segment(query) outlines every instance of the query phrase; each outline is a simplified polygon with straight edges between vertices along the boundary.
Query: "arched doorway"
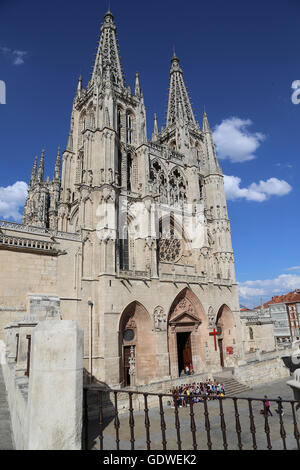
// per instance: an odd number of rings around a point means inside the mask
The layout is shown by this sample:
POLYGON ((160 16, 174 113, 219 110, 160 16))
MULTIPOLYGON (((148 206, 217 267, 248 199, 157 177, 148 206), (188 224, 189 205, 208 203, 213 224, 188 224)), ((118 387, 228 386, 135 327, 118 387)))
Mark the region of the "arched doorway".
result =
POLYGON ((134 301, 126 307, 121 316, 119 332, 120 334, 120 377, 122 385, 126 387, 148 383, 157 376, 156 343, 155 333, 152 330, 152 322, 149 314, 143 305, 136 301, 134 301))
POLYGON ((170 372, 172 379, 184 374, 186 366, 193 366, 194 373, 199 373, 204 369, 205 359, 205 343, 207 340, 207 322, 202 305, 196 295, 190 289, 186 288, 177 295, 171 306, 168 321, 168 336, 170 367, 170 372))
POLYGON ((226 305, 222 305, 217 314, 216 322, 218 333, 217 340, 220 359, 220 365, 223 367, 229 367, 234 365, 233 355, 235 348, 235 324, 233 314, 229 307, 226 305))

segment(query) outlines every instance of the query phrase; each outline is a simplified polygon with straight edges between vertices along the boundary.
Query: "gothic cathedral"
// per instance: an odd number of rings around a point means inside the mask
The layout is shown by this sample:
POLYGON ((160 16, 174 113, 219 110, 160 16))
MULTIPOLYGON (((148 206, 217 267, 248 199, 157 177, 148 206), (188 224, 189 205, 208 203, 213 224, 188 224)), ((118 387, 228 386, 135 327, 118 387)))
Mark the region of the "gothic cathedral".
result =
POLYGON ((85 369, 97 380, 116 387, 137 386, 180 377, 187 367, 204 376, 237 365, 242 353, 239 301, 222 171, 218 163, 211 129, 205 112, 201 128, 195 118, 185 84, 181 65, 175 52, 171 60, 168 107, 165 125, 159 129, 156 116, 151 140, 147 140, 145 104, 139 76, 135 77, 134 91, 125 85, 113 16, 109 10, 105 15, 91 79, 85 89, 80 76, 72 108, 70 131, 66 149, 61 156, 59 151, 56 160, 53 180, 44 180, 44 149, 39 164, 35 159, 23 219, 23 226, 41 228, 62 239, 77 234, 76 247, 72 252, 71 241, 59 258, 58 283, 68 284, 75 292, 72 299, 61 295, 62 317, 75 320, 85 329, 85 369), (69 249, 74 261, 64 264, 69 249))

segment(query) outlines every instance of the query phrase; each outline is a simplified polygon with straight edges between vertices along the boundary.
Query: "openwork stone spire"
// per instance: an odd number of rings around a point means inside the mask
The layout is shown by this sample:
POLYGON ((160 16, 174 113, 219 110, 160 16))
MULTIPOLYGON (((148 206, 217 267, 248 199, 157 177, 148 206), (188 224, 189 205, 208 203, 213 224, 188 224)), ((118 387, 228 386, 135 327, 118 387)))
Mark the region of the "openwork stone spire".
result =
POLYGON ((61 169, 61 160, 60 151, 60 147, 58 147, 58 150, 55 164, 54 175, 54 181, 60 181, 61 169))
POLYGON ((36 155, 34 162, 33 168, 32 170, 30 182, 30 186, 32 186, 36 183, 37 177, 37 164, 38 158, 36 155))
POLYGON ((169 99, 168 103, 167 120, 167 127, 172 126, 176 121, 180 120, 184 122, 189 124, 196 125, 195 119, 190 101, 186 88, 183 77, 183 73, 181 68, 179 64, 179 60, 174 52, 171 62, 170 78, 169 99))
POLYGON ((41 157, 40 159, 38 171, 38 181, 41 182, 44 180, 44 157, 45 151, 46 150, 42 149, 41 157))
POLYGON ((206 148, 207 156, 208 170, 212 173, 222 174, 222 171, 218 162, 218 160, 216 154, 215 146, 214 144, 212 131, 209 124, 208 119, 206 112, 204 112, 203 115, 202 131, 204 135, 204 140, 206 148))
POLYGON ((99 76, 101 80, 105 77, 109 76, 112 83, 120 87, 124 87, 124 83, 123 72, 119 52, 116 34, 116 28, 113 15, 109 10, 104 17, 104 22, 101 28, 101 35, 97 52, 92 76, 92 80, 94 80, 99 76))

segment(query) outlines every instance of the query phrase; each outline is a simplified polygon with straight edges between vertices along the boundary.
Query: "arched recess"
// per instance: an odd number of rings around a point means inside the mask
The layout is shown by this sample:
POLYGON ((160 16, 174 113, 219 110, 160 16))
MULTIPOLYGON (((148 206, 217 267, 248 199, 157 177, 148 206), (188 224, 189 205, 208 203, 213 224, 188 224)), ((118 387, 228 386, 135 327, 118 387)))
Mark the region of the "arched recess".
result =
POLYGON ((73 209, 70 215, 68 223, 68 231, 72 232, 73 233, 77 232, 79 229, 79 207, 77 204, 73 209))
POLYGON ((123 386, 130 386, 144 384, 148 383, 157 376, 156 338, 152 325, 151 317, 145 307, 136 300, 127 306, 123 312, 120 319, 119 330, 120 364, 120 381, 123 386), (134 358, 135 364, 130 365, 129 358, 134 358))
POLYGON ((171 306, 168 318, 168 339, 170 366, 170 374, 173 379, 180 376, 185 367, 191 363, 195 373, 202 373, 206 368, 206 351, 208 340, 208 322, 201 303, 196 295, 188 288, 184 288, 176 297, 171 306))
POLYGON ((235 322, 233 314, 230 308, 225 304, 223 304, 218 311, 216 321, 216 325, 219 331, 219 335, 217 336, 218 348, 220 356, 220 365, 223 367, 228 367, 234 365, 233 356, 235 348, 236 334, 235 322))

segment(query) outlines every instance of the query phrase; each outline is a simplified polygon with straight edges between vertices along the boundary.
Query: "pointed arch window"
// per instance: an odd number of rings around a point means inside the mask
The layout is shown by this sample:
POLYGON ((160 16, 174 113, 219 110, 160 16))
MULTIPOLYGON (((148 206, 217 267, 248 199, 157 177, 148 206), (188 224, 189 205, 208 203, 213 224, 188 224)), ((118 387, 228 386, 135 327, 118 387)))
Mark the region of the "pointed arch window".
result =
POLYGON ((127 136, 127 143, 131 144, 133 141, 133 118, 132 114, 128 113, 127 112, 126 118, 127 136))
POLYGON ((117 130, 118 138, 121 139, 121 112, 120 107, 117 112, 117 130))
POLYGON ((130 153, 128 153, 127 158, 127 190, 130 191, 132 190, 132 183, 131 185, 132 177, 132 157, 130 153))
POLYGON ((124 227, 122 231, 121 237, 119 240, 119 256, 120 270, 129 270, 129 250, 128 235, 128 231, 127 227, 124 227))

